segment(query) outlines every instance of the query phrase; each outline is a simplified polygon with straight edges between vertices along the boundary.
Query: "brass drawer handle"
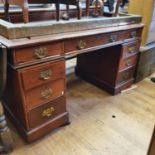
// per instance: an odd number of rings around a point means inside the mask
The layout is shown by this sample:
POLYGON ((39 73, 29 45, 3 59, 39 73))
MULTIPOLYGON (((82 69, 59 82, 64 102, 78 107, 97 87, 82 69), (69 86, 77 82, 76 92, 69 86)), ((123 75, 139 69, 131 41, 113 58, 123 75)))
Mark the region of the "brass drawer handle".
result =
POLYGON ((41 59, 46 57, 48 53, 48 52, 47 48, 37 48, 39 49, 35 49, 34 55, 37 59, 41 59))
POLYGON ((115 42, 117 39, 117 35, 111 35, 109 41, 111 42, 115 42))
POLYGON ((129 77, 130 73, 127 72, 122 75, 123 80, 127 80, 129 77))
POLYGON ((131 63, 132 65, 131 59, 128 59, 126 62, 126 66, 129 67, 127 66, 131 66, 131 63))
POLYGON ((52 75, 52 71, 49 69, 50 70, 43 71, 40 73, 40 77, 42 80, 46 80, 50 79, 51 75, 52 75))
POLYGON ((80 49, 84 49, 85 48, 87 44, 86 45, 86 41, 82 40, 81 39, 78 43, 77 48, 80 49))
POLYGON ((129 53, 135 53, 136 50, 135 47, 130 47, 129 49, 129 53))
POLYGON ((136 31, 132 31, 134 32, 130 32, 132 33, 130 34, 131 38, 135 38, 137 36, 137 32, 136 31))
POLYGON ((52 94, 52 89, 48 88, 50 89, 45 89, 45 90, 41 92, 41 97, 44 99, 48 99, 52 94))
POLYGON ((48 108, 44 110, 43 109, 42 116, 44 117, 48 117, 52 116, 55 110, 54 107, 49 107, 51 108, 48 108))

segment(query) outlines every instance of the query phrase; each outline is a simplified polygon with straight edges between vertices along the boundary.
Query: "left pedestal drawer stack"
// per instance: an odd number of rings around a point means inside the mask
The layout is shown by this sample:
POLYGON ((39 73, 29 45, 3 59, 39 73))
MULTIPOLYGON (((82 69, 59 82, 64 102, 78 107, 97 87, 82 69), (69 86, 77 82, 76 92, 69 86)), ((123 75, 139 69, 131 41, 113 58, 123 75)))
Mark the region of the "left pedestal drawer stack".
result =
POLYGON ((16 126, 19 131, 26 140, 26 141, 31 142, 41 137, 49 132, 54 129, 58 127, 69 123, 68 117, 68 113, 66 110, 66 99, 65 90, 66 92, 65 83, 65 60, 61 58, 60 59, 43 62, 39 64, 31 65, 27 67, 19 67, 17 70, 12 67, 14 65, 8 65, 8 74, 7 87, 4 98, 6 110, 16 124, 16 126))

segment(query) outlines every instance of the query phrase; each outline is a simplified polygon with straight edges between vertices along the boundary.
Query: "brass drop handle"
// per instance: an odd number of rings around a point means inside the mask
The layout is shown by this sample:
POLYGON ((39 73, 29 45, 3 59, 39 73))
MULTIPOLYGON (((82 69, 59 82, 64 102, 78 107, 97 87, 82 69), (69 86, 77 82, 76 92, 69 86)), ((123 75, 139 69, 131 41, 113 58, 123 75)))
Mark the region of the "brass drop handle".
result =
POLYGON ((117 39, 117 35, 111 35, 109 41, 111 42, 115 42, 117 39))
POLYGON ((46 89, 41 92, 41 97, 44 99, 48 99, 52 94, 52 89, 48 88, 50 89, 46 89))
POLYGON ((44 110, 43 109, 42 116, 45 117, 49 117, 53 115, 55 110, 54 107, 49 107, 51 108, 48 108, 44 110))
POLYGON ((78 43, 77 48, 81 50, 82 49, 83 49, 87 46, 86 41, 82 40, 81 39, 78 43))
POLYGON ((52 74, 52 73, 51 69, 49 69, 44 71, 43 70, 40 74, 40 78, 43 80, 47 80, 50 79, 50 78, 52 74))
POLYGON ((131 59, 128 59, 126 62, 126 66, 130 66, 131 64, 131 59))
POLYGON ((137 36, 137 32, 136 31, 132 31, 134 32, 130 32, 132 33, 130 34, 131 38, 135 38, 137 36))
POLYGON ((134 53, 135 51, 135 47, 130 47, 129 49, 129 53, 134 53))
POLYGON ((35 58, 40 59, 45 58, 47 56, 48 52, 47 48, 39 48, 35 49, 35 50, 34 54, 35 58))

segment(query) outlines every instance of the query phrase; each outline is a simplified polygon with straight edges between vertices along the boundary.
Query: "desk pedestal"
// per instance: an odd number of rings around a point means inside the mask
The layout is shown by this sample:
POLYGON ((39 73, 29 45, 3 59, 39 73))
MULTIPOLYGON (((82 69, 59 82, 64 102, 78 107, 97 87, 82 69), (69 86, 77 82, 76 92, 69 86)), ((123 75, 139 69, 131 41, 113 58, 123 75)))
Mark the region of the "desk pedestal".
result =
POLYGON ((82 54, 77 57, 77 61, 76 74, 85 80, 105 90, 114 95, 119 93, 123 90, 129 87, 130 87, 133 82, 133 77, 135 70, 135 62, 132 61, 132 59, 137 59, 137 54, 133 55, 132 57, 128 57, 123 60, 122 56, 124 51, 121 49, 123 49, 121 45, 117 45, 117 46, 106 48, 93 52, 82 54), (123 62, 125 61, 125 68, 124 66, 122 70, 122 60, 123 62), (131 63, 129 64, 126 65, 126 63, 131 63))

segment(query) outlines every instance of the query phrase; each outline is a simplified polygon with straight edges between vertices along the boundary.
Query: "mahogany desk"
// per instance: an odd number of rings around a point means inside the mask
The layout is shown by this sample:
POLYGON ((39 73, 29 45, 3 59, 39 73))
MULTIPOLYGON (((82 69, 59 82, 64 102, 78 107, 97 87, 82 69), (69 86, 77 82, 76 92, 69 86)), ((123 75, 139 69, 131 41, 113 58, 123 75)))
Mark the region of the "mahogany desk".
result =
POLYGON ((15 124, 17 129, 26 140, 26 141, 31 142, 50 132, 52 130, 58 127, 69 123, 69 118, 68 113, 66 110, 66 87, 65 64, 65 60, 74 56, 77 56, 76 74, 87 81, 98 86, 112 94, 116 94, 129 87, 130 87, 133 82, 139 48, 140 47, 141 35, 143 24, 138 23, 136 24, 118 26, 112 26, 104 28, 92 29, 81 31, 62 33, 54 35, 47 35, 29 38, 15 39, 10 40, 0 36, 0 41, 7 50, 8 58, 8 66, 7 85, 4 98, 4 105, 7 112, 15 124))

